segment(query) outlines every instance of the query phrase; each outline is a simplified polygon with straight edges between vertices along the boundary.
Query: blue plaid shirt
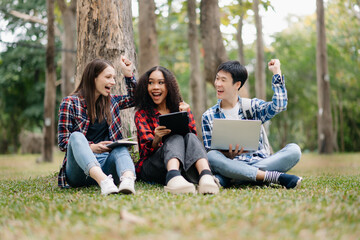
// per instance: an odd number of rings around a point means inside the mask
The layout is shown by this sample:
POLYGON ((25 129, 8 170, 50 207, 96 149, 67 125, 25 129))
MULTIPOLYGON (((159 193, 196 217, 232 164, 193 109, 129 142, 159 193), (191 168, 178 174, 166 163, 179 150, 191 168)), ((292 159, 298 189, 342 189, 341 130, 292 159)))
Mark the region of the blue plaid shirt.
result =
MULTIPOLYGON (((255 98, 251 99, 251 106, 254 120, 260 120, 264 123, 269 120, 282 111, 286 110, 287 102, 287 92, 285 86, 285 79, 283 75, 282 79, 278 73, 272 77, 272 88, 274 92, 272 99, 272 101, 268 102, 255 98)), ((217 104, 207 110, 202 116, 202 130, 204 145, 207 151, 211 150, 211 143, 213 124, 213 119, 215 118, 222 119, 226 118, 220 106, 221 100, 218 100, 217 104)), ((263 144, 263 136, 261 135, 260 137, 258 150, 242 154, 234 158, 234 160, 241 160, 250 161, 253 159, 260 159, 268 157, 263 144)), ((247 119, 245 115, 242 110, 241 106, 238 113, 240 119, 247 119)), ((241 98, 239 97, 238 101, 241 103, 241 98)))

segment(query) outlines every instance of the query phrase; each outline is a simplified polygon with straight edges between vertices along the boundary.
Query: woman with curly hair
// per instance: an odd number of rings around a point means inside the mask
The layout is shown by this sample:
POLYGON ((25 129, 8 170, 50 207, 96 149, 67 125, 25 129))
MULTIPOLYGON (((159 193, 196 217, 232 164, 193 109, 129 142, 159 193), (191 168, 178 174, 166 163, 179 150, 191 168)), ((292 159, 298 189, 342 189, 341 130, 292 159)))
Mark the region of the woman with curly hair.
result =
POLYGON ((202 194, 216 194, 219 190, 218 184, 212 174, 208 163, 206 151, 196 135, 196 130, 194 118, 188 104, 183 102, 175 76, 167 69, 161 66, 157 66, 152 68, 142 75, 138 82, 135 92, 135 105, 138 111, 135 114, 135 122, 137 130, 140 158, 136 165, 137 178, 147 182, 153 182, 165 185, 164 190, 173 194, 190 193, 196 193, 196 189, 194 184, 199 184, 198 192, 202 194), (187 111, 189 119, 189 126, 190 132, 184 136, 178 135, 173 135, 169 136, 163 141, 164 136, 170 134, 171 130, 163 126, 159 126, 159 116, 163 114, 174 113, 172 112, 187 111))

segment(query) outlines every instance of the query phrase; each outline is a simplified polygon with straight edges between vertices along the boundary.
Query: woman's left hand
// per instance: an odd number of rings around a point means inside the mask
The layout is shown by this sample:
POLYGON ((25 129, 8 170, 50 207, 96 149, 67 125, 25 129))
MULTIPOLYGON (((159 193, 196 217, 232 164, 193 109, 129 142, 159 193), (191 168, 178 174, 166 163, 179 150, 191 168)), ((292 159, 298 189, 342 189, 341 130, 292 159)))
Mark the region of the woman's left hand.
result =
POLYGON ((184 102, 180 102, 179 107, 179 111, 188 111, 189 107, 190 108, 189 104, 188 104, 183 101, 184 102))
POLYGON ((129 59, 124 56, 121 56, 120 67, 121 67, 121 71, 125 77, 132 77, 133 75, 133 67, 132 63, 129 59))

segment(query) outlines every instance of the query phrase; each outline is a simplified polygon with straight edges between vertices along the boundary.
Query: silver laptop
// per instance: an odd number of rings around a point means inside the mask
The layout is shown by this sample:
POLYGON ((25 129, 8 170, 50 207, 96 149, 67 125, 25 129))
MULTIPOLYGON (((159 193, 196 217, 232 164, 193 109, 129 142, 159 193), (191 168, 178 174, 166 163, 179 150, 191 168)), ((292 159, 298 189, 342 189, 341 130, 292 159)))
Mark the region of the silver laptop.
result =
POLYGON ((243 147, 245 151, 253 151, 258 149, 260 136, 261 124, 261 120, 240 120, 218 119, 214 119, 213 122, 212 138, 211 143, 211 149, 224 150, 229 150, 229 144, 232 144, 233 149, 235 149, 236 145, 239 144, 239 148, 243 147))

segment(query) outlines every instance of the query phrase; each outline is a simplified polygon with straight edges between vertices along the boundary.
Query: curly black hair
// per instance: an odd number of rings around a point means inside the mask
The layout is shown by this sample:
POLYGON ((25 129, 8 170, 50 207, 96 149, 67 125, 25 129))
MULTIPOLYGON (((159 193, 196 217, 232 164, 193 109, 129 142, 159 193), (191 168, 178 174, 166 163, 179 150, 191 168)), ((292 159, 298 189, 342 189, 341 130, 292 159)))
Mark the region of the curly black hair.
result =
POLYGON ((148 111, 152 114, 154 114, 154 110, 157 106, 153 101, 148 92, 149 77, 153 71, 161 71, 164 77, 165 81, 165 85, 168 91, 166 98, 166 105, 170 112, 179 112, 179 105, 182 100, 182 98, 176 78, 174 74, 170 71, 164 67, 160 66, 155 66, 142 75, 138 81, 135 92, 135 106, 137 110, 143 109, 148 111))

